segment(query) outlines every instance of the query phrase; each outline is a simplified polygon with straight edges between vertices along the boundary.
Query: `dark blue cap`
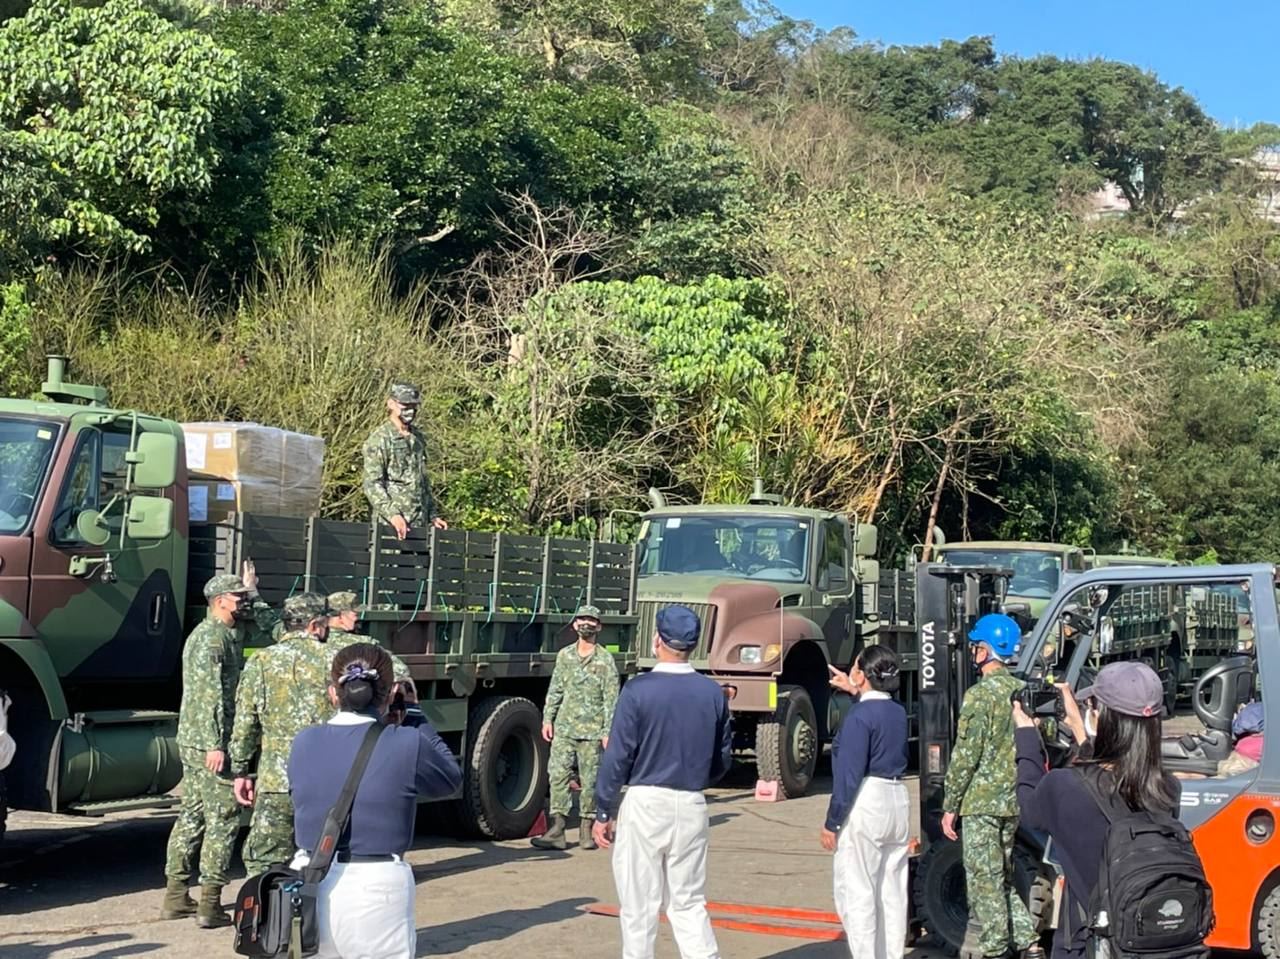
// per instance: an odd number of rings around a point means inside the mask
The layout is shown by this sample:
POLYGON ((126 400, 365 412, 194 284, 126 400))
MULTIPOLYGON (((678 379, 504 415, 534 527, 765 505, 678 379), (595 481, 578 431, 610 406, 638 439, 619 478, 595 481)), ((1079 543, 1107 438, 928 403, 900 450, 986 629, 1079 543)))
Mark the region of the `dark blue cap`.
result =
POLYGON ((685 605, 670 605, 659 610, 656 619, 656 628, 662 642, 673 650, 682 651, 692 650, 697 645, 701 625, 695 612, 685 605))

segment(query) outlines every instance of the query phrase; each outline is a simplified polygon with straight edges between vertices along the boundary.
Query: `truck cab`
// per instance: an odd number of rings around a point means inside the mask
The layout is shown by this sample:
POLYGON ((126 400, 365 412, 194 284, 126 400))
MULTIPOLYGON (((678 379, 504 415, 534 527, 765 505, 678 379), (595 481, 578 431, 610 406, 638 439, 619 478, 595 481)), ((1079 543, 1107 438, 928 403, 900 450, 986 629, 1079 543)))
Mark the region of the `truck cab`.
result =
POLYGON ((1092 551, 1066 544, 1010 541, 970 541, 945 544, 937 550, 937 561, 958 566, 988 566, 1008 568, 1013 571, 1006 604, 1012 614, 1025 609, 1024 615, 1031 624, 1039 620, 1049 599, 1059 587, 1066 576, 1082 572, 1088 568, 1092 551))
POLYGON ((179 485, 180 427, 171 421, 107 407, 103 390, 62 383, 63 361, 54 358, 43 391, 50 401, 0 400, 0 682, 13 700, 9 720, 19 748, 5 776, 10 804, 51 811, 99 808, 123 796, 161 795, 177 783, 180 767, 169 746, 180 692, 178 683, 187 559, 184 510, 175 512, 175 501, 186 503, 179 485))
POLYGON ((880 583, 875 527, 823 510, 789 507, 759 491, 744 505, 658 506, 641 517, 637 584, 638 642, 641 669, 653 667, 651 645, 658 611, 665 605, 684 604, 694 609, 702 623, 702 636, 691 660, 695 668, 720 682, 729 691, 739 737, 755 751, 761 779, 775 779, 787 796, 806 792, 823 745, 833 735, 838 709, 828 685, 828 663, 847 669, 863 642, 874 641, 879 632, 880 583))

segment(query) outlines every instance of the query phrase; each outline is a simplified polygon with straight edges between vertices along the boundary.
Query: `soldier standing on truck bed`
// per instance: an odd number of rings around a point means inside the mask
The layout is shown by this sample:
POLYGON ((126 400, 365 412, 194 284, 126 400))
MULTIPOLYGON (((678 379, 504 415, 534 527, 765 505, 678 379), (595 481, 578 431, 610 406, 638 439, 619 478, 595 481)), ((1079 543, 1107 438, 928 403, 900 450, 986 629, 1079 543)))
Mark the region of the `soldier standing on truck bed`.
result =
POLYGON ((290 862, 296 850, 293 840, 293 811, 286 768, 294 737, 301 729, 326 721, 334 713, 327 692, 332 655, 325 645, 329 629, 329 609, 323 594, 301 593, 284 600, 285 631, 276 644, 255 654, 244 668, 237 691, 235 720, 230 742, 231 764, 236 801, 253 809, 250 831, 243 848, 243 859, 249 875, 256 875, 271 865, 290 862), (256 758, 256 781, 249 776, 256 758))
POLYGON ((963 817, 963 857, 970 917, 980 925, 979 945, 984 958, 1003 959, 1011 952, 1021 952, 1025 959, 1044 959, 1032 918, 1012 885, 1012 851, 1018 823, 1014 731, 1010 700, 1023 683, 1008 671, 1005 664, 1018 653, 1021 633, 1016 621, 1002 613, 981 616, 968 636, 974 663, 982 677, 966 692, 958 721, 957 737, 944 783, 942 831, 950 840, 957 840, 956 818, 963 817))
POLYGON ((229 923, 220 905, 222 887, 226 884, 239 825, 239 809, 233 794, 227 755, 235 707, 235 695, 241 669, 244 634, 249 627, 266 636, 277 617, 256 595, 257 578, 251 562, 244 563, 243 578, 229 573, 215 576, 203 588, 209 614, 193 631, 184 644, 182 670, 183 689, 176 740, 183 765, 182 802, 168 842, 165 871, 167 882, 160 918, 175 919, 195 914, 200 927, 213 928, 229 923), (199 906, 188 895, 188 884, 198 854, 201 895, 199 906))
POLYGON ((396 384, 390 387, 387 400, 389 418, 371 432, 363 447, 363 491, 370 504, 373 523, 384 522, 392 526, 398 538, 403 541, 411 530, 431 524, 440 529, 447 529, 448 524, 438 515, 427 470, 425 436, 413 425, 421 402, 419 390, 408 384, 396 384))
POLYGON ((578 642, 559 650, 544 707, 543 738, 551 743, 549 767, 552 822, 547 833, 530 841, 534 847, 545 849, 564 849, 566 820, 571 805, 570 782, 576 757, 581 786, 580 799, 579 844, 582 849, 596 849, 596 844, 591 833, 595 809, 594 794, 601 753, 608 743, 608 736, 619 692, 619 677, 613 655, 596 642, 601 626, 599 608, 585 604, 577 610, 572 625, 578 642))

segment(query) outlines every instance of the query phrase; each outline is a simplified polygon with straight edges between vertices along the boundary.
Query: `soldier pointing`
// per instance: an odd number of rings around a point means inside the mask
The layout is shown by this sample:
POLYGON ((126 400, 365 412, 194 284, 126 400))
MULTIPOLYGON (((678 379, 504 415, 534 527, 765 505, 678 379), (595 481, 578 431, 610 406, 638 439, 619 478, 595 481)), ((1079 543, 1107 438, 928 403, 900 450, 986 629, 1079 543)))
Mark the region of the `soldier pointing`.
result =
POLYGON ((601 753, 608 743, 608 735, 618 697, 619 677, 612 654, 598 645, 597 640, 601 627, 600 610, 592 605, 584 605, 578 609, 572 624, 578 641, 559 652, 544 706, 543 738, 551 743, 549 767, 552 822, 546 834, 531 841, 536 848, 562 849, 566 847, 565 828, 571 802, 569 785, 575 757, 581 783, 580 803, 579 844, 584 849, 596 849, 596 843, 591 834, 595 809, 594 792, 601 753))
POLYGON ((404 540, 411 530, 424 527, 429 523, 444 530, 449 525, 438 515, 427 470, 425 436, 414 424, 421 402, 417 387, 405 384, 395 384, 390 388, 387 400, 388 420, 373 430, 363 446, 363 491, 370 504, 373 521, 386 523, 393 527, 399 539, 404 540))
POLYGON ((168 880, 160 918, 173 919, 196 914, 199 926, 211 928, 228 923, 219 901, 226 881, 239 824, 239 808, 233 796, 227 756, 235 709, 235 695, 241 669, 245 632, 250 628, 265 637, 277 617, 256 594, 257 577, 251 562, 244 563, 244 578, 227 573, 213 577, 204 587, 208 616, 190 633, 183 650, 183 686, 177 740, 183 771, 181 806, 168 843, 165 873, 168 880), (199 906, 188 896, 187 888, 197 854, 202 892, 199 906))

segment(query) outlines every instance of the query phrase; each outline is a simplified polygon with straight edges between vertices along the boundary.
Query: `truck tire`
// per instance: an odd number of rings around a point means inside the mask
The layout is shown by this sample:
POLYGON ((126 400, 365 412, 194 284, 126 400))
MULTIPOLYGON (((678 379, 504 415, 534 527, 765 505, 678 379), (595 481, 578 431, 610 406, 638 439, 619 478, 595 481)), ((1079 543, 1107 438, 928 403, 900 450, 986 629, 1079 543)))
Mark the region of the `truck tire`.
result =
POLYGON ((541 737, 541 713, 531 700, 521 697, 494 696, 482 699, 471 708, 468 723, 468 746, 463 768, 463 794, 460 804, 463 821, 470 831, 483 837, 502 840, 520 838, 528 834, 542 808, 548 785, 547 748, 541 737))
POLYGON ((1259 908, 1255 931, 1257 949, 1265 959, 1280 959, 1280 885, 1270 891, 1259 908))
MULTIPOLYGON (((916 871, 913 893, 914 906, 934 946, 942 948, 950 955, 958 955, 964 943, 969 918, 962 848, 962 843, 940 840, 931 844, 916 871)), ((1022 844, 1015 844, 1013 855, 1013 879, 1015 889, 1026 904, 1037 926, 1041 928, 1052 903, 1052 888, 1049 882, 1040 878, 1040 861, 1036 854, 1022 844)))
POLYGON ((813 779, 820 747, 816 714, 810 694, 801 686, 779 686, 779 704, 771 716, 759 719, 756 730, 755 747, 758 778, 777 781, 782 798, 797 798, 805 795, 813 779))

